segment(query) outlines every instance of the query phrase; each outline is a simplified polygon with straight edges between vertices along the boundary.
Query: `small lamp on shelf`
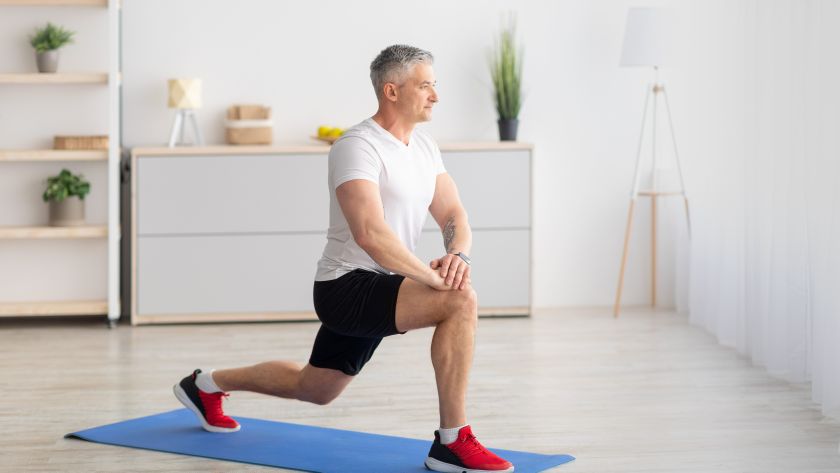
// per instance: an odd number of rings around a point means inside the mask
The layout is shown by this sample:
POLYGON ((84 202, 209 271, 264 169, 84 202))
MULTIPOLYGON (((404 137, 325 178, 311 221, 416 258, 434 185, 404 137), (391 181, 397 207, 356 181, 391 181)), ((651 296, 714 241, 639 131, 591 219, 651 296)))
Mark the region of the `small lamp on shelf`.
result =
POLYGON ((188 120, 191 125, 193 130, 193 137, 196 145, 203 145, 203 138, 197 124, 195 114, 195 110, 201 107, 201 79, 188 78, 190 79, 170 79, 168 82, 168 107, 178 109, 171 130, 168 146, 175 148, 176 144, 184 145, 184 129, 188 120))

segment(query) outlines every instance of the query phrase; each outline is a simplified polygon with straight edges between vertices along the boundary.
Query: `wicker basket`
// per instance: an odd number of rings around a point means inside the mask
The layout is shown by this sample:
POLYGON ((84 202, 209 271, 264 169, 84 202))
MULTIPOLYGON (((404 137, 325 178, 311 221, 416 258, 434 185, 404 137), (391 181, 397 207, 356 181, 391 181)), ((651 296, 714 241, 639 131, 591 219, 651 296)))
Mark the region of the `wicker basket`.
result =
POLYGON ((258 105, 235 105, 228 108, 227 115, 225 136, 227 144, 238 145, 267 145, 272 143, 273 135, 273 123, 271 119, 271 108, 258 105))
POLYGON ((59 150, 107 150, 109 145, 109 140, 107 135, 94 135, 90 136, 54 136, 54 149, 59 150))

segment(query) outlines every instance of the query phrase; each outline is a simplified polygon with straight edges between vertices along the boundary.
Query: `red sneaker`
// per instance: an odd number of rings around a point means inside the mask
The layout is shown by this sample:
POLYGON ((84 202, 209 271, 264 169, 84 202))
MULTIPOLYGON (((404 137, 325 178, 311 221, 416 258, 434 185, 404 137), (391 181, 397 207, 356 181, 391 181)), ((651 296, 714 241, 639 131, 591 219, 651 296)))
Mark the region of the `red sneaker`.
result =
POLYGON ((424 465, 430 470, 445 473, 510 473, 514 471, 514 466, 509 462, 496 455, 484 447, 473 434, 469 425, 459 429, 458 438, 453 443, 446 445, 441 444, 439 433, 435 431, 435 439, 424 465))
POLYGON ((186 377, 173 387, 174 394, 179 401, 197 415, 204 429, 208 431, 220 433, 235 432, 240 430, 240 425, 232 418, 224 414, 222 407, 222 400, 229 395, 223 392, 207 393, 197 388, 195 381, 197 376, 202 370, 195 370, 192 374, 186 377))

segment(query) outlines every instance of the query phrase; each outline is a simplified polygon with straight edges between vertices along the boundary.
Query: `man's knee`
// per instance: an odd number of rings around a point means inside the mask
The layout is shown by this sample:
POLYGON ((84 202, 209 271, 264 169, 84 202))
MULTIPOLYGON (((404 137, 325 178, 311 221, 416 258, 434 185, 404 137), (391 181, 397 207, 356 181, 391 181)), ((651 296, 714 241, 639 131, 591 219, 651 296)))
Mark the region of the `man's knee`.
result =
POLYGON ((301 396, 300 400, 323 406, 330 403, 338 397, 338 393, 318 392, 314 392, 312 393, 305 393, 301 396))
POLYGON ((323 387, 313 386, 301 387, 297 397, 299 400, 319 405, 327 405, 337 398, 343 389, 339 389, 328 386, 323 387))
POLYGON ((463 320, 473 322, 477 320, 477 312, 478 302, 477 295, 472 287, 468 287, 462 290, 454 290, 449 293, 449 317, 457 317, 463 320))
POLYGON ((298 379, 296 399, 319 405, 327 405, 337 398, 343 391, 352 379, 352 377, 343 374, 336 370, 317 368, 307 365, 301 372, 298 379))

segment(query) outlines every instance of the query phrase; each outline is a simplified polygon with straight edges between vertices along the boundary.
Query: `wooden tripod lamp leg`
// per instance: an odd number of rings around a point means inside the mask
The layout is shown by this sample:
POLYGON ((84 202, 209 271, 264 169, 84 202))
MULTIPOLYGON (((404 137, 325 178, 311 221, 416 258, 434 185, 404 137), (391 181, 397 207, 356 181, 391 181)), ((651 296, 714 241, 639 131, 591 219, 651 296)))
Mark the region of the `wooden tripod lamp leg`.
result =
POLYGON ((651 279, 651 306, 654 307, 656 306, 657 293, 656 289, 657 273, 657 197, 655 194, 651 196, 651 279))
POLYGON ((624 278, 627 256, 628 256, 629 244, 632 226, 632 221, 635 202, 636 201, 635 196, 631 199, 630 203, 626 228, 625 235, 623 253, 620 268, 619 280, 614 308, 614 318, 619 316, 621 298, 623 287, 624 278))

